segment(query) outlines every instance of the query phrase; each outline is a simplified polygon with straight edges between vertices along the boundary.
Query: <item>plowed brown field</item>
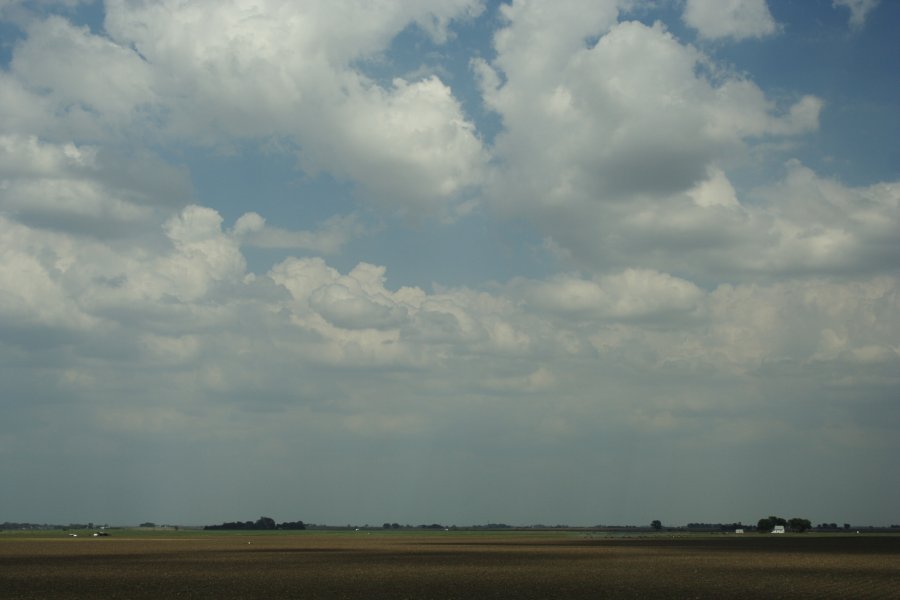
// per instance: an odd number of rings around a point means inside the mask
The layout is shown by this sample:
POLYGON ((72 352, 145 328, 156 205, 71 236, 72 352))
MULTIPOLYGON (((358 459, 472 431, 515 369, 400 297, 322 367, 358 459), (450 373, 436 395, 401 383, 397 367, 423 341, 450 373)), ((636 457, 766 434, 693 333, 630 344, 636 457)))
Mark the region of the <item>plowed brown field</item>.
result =
POLYGON ((814 534, 778 536, 751 534, 740 536, 612 538, 551 534, 508 533, 493 535, 447 532, 425 535, 359 532, 353 535, 322 534, 193 536, 183 533, 166 539, 133 537, 46 539, 0 536, 0 599, 288 598, 395 599, 704 598, 900 598, 900 536, 857 535, 825 536, 814 534))

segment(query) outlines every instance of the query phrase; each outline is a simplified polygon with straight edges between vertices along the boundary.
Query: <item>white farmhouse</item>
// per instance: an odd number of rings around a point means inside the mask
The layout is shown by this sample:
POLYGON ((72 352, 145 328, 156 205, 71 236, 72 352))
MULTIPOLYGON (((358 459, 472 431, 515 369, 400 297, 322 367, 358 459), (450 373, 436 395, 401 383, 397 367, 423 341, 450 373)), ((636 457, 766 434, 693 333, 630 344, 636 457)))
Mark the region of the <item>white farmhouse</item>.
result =
POLYGON ((785 526, 783 525, 775 525, 772 531, 772 533, 777 534, 784 534, 785 532, 785 526))

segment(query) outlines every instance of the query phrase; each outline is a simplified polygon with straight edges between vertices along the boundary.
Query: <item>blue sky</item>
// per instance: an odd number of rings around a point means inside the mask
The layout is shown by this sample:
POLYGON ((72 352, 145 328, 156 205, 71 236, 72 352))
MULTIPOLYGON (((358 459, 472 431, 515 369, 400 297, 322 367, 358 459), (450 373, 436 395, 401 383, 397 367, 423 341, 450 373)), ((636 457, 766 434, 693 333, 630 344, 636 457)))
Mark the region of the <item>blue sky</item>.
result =
POLYGON ((401 2, 0 2, 0 405, 0 477, 5 481, 0 520, 205 523, 258 517, 325 523, 628 523, 754 520, 773 513, 838 523, 900 523, 896 428, 900 420, 900 243, 898 3, 877 0, 488 2, 473 0, 401 2))

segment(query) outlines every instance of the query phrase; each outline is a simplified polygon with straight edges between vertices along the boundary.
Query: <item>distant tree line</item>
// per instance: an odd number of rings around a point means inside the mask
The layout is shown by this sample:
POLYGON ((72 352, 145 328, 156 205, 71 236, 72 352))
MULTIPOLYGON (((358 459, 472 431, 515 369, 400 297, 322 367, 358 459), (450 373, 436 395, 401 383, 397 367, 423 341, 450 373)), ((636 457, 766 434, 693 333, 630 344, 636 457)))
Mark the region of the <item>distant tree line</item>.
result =
POLYGON ((206 525, 203 530, 250 530, 254 531, 267 530, 305 530, 306 526, 304 522, 300 521, 277 523, 272 518, 263 516, 255 521, 235 522, 225 522, 219 525, 206 525))
MULTIPOLYGON (((798 518, 786 519, 776 516, 761 518, 756 526, 739 522, 733 523, 717 523, 695 522, 689 523, 685 526, 665 526, 667 530, 719 531, 724 532, 734 531, 738 529, 749 531, 756 529, 761 533, 771 532, 776 525, 783 525, 787 531, 802 532, 812 529, 823 531, 838 531, 851 532, 851 524, 847 523, 823 522, 813 527, 809 520, 798 518)), ((310 524, 300 521, 277 523, 269 517, 261 517, 255 521, 227 522, 217 525, 207 525, 202 529, 211 530, 236 530, 259 531, 266 530, 345 529, 361 528, 370 529, 369 525, 361 526, 335 526, 310 524)), ((110 527, 106 524, 82 523, 59 524, 0 521, 0 530, 13 531, 34 530, 75 530, 106 529, 110 527)), ((436 523, 416 525, 384 522, 383 529, 470 529, 468 530, 523 528, 547 529, 552 527, 544 525, 515 526, 503 523, 491 523, 458 527, 454 525, 447 526, 436 523)), ((852 530, 896 532, 900 529, 900 524, 892 524, 888 526, 854 525, 852 530)), ((591 528, 607 530, 640 530, 647 527, 632 525, 595 525, 591 528)), ((159 525, 148 521, 140 524, 141 528, 171 528, 177 530, 179 526, 169 525, 159 525)), ((654 520, 649 527, 658 531, 664 528, 661 521, 654 520)), ((566 528, 563 524, 552 528, 566 528)))
POLYGON ((56 524, 42 524, 19 522, 10 522, 6 522, 0 523, 0 529, 5 530, 59 530, 67 528, 78 528, 85 529, 88 527, 84 527, 77 524, 64 525, 56 524))
POLYGON ((753 529, 754 526, 744 525, 740 522, 730 523, 712 523, 694 522, 687 524, 686 528, 690 530, 716 531, 727 532, 732 532, 740 529, 744 530, 749 529, 753 529))
POLYGON ((108 524, 96 525, 92 522, 86 523, 71 523, 67 525, 57 524, 42 524, 19 522, 6 522, 0 523, 0 530, 60 530, 77 529, 82 530, 100 528, 108 528, 108 524))

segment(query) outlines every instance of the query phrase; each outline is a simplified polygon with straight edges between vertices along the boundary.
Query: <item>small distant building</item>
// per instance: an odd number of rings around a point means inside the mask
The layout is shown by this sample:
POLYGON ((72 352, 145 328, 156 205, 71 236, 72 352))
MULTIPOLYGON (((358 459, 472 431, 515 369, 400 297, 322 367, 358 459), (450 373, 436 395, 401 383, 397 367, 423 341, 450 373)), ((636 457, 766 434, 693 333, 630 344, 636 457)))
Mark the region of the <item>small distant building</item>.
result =
POLYGON ((772 531, 772 533, 777 534, 784 534, 785 532, 785 526, 783 525, 775 525, 772 531))
POLYGON ((735 529, 734 533, 737 534, 743 534, 744 532, 744 530, 742 529, 735 529))

